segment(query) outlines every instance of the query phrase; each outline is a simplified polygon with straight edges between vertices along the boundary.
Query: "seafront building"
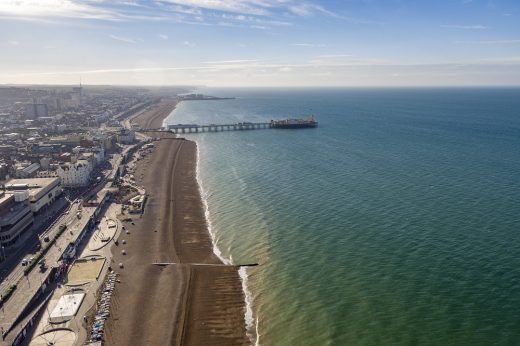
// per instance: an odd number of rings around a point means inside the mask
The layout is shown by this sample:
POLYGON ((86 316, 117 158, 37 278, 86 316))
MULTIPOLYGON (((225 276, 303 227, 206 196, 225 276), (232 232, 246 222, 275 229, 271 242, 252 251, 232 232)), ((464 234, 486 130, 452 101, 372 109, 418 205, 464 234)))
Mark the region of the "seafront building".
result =
POLYGON ((62 187, 60 179, 56 177, 52 177, 50 178, 13 179, 6 183, 5 186, 6 191, 12 193, 15 197, 17 201, 23 201, 27 200, 32 211, 37 214, 41 209, 50 206, 62 192, 62 187))
POLYGON ((74 163, 64 163, 59 165, 57 170, 57 174, 60 178, 64 187, 80 187, 87 186, 89 182, 91 173, 93 169, 92 164, 87 160, 79 160, 74 163))
POLYGON ((33 213, 29 205, 27 200, 23 201, 17 201, 14 194, 3 191, 0 191, 0 245, 2 249, 0 256, 4 257, 4 249, 15 244, 16 242, 23 233, 33 225, 34 218, 33 213))

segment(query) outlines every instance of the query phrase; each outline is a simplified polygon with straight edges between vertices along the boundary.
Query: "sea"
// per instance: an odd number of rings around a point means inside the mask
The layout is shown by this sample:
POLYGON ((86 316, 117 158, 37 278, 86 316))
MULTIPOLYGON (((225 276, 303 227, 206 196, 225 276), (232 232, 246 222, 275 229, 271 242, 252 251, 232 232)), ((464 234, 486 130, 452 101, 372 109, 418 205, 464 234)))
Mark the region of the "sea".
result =
POLYGON ((181 102, 165 122, 171 124, 216 124, 265 121, 314 115, 320 126, 314 129, 276 129, 184 134, 198 144, 198 174, 216 253, 231 264, 260 263, 256 266, 241 270, 248 306, 246 318, 253 345, 520 345, 520 88, 233 88, 207 89, 196 91, 218 97, 236 97, 230 100, 181 102))

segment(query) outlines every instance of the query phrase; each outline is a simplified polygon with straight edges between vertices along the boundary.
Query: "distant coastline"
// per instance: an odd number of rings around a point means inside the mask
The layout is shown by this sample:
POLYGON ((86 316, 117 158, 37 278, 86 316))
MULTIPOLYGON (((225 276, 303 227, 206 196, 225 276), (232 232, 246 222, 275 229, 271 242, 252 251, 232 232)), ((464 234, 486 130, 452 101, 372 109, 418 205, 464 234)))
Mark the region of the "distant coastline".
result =
POLYGON ((201 94, 191 93, 193 94, 179 95, 179 100, 182 101, 202 100, 226 100, 235 99, 235 97, 219 97, 201 94))

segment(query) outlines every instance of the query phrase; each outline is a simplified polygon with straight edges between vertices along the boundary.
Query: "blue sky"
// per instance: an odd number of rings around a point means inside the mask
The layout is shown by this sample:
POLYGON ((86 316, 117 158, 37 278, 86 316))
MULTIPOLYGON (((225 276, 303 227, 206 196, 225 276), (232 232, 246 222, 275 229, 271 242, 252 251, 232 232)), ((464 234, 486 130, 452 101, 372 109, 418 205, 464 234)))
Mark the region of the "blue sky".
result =
POLYGON ((439 0, 435 1, 387 0, 302 1, 292 0, 83 0, 0 0, 0 83, 31 83, 64 84, 78 83, 80 77, 85 84, 164 85, 198 84, 213 86, 357 86, 520 85, 520 2, 511 0, 439 0))

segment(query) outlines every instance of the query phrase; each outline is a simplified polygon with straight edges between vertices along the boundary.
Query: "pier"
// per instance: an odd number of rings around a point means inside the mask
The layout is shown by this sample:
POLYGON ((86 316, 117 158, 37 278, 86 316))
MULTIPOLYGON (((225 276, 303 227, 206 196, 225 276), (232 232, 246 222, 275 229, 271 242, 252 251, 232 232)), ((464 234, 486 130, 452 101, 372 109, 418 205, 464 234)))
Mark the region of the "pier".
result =
POLYGON ((266 129, 271 128, 271 122, 260 122, 256 123, 248 122, 242 122, 244 123, 226 124, 211 124, 207 125, 189 124, 184 124, 168 125, 168 130, 177 134, 180 133, 189 133, 208 132, 231 131, 253 130, 266 129))

